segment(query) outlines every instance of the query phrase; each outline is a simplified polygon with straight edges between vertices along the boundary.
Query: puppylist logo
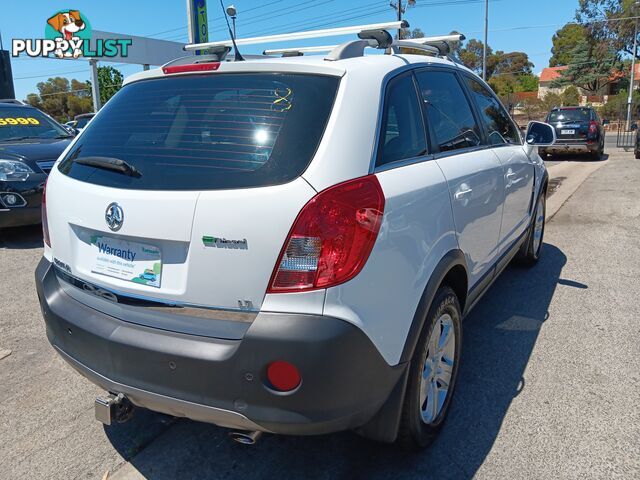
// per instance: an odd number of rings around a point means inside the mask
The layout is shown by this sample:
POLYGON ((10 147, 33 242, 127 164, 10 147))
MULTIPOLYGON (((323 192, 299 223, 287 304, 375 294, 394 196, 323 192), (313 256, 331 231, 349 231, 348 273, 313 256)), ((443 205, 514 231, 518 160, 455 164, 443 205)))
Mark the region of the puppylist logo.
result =
POLYGON ((14 39, 12 43, 12 56, 16 57, 23 53, 31 57, 47 57, 53 54, 58 58, 71 58, 76 59, 80 57, 95 58, 120 56, 125 58, 128 54, 128 49, 132 43, 132 39, 97 39, 92 43, 91 26, 87 18, 77 10, 60 10, 47 19, 44 38, 34 39, 14 39))

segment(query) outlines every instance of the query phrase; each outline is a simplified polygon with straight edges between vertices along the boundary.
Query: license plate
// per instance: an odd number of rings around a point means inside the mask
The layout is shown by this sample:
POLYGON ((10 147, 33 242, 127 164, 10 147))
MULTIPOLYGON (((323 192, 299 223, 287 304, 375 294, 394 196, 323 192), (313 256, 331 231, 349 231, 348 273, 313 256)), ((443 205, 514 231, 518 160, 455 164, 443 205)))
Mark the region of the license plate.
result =
POLYGON ((571 135, 575 134, 575 130, 571 129, 566 129, 568 130, 561 130, 561 135, 571 135))
POLYGON ((162 262, 160 249, 151 245, 114 239, 102 236, 91 236, 92 260, 91 272, 136 283, 159 288, 161 283, 162 262))

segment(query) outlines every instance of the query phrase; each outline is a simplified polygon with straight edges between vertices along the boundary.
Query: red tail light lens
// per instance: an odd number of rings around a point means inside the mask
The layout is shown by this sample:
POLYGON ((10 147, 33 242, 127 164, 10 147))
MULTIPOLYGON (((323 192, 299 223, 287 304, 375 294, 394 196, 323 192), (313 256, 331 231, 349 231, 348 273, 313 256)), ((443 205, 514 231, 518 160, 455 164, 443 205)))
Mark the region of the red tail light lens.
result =
POLYGON ((292 364, 288 362, 279 360, 270 363, 267 369, 267 378, 272 388, 282 392, 287 392, 293 390, 298 387, 301 382, 301 376, 297 368, 292 364))
POLYGON ((43 239, 47 246, 51 247, 50 237, 49 236, 48 221, 46 207, 46 181, 43 189, 42 198, 41 211, 42 219, 43 239))
POLYGON ((591 121, 589 127, 589 133, 595 134, 598 130, 598 123, 594 121, 591 121))
POLYGON ((218 70, 220 66, 220 62, 213 62, 209 63, 193 64, 171 66, 163 67, 163 73, 166 74, 182 73, 189 72, 214 71, 218 70))
POLYGON ((303 291, 330 287, 348 281, 359 273, 365 264, 376 240, 380 227, 384 210, 385 201, 381 186, 374 174, 331 187, 319 193, 304 206, 293 225, 277 263, 269 285, 268 293, 303 291))

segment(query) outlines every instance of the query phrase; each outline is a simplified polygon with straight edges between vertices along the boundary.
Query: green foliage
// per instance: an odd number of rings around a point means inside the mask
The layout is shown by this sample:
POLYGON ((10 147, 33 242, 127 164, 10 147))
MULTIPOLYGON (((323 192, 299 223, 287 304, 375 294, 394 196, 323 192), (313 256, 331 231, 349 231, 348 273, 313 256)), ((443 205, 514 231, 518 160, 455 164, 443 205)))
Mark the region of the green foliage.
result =
POLYGON ((552 108, 562 106, 563 104, 563 100, 562 95, 554 92, 548 92, 541 100, 541 105, 542 109, 545 113, 550 111, 552 108))
MULTIPOLYGON (((100 93, 100 102, 102 106, 122 87, 123 77, 122 73, 113 67, 109 66, 98 67, 98 82, 100 93)), ((87 82, 87 83, 91 90, 91 82, 87 82)))
MULTIPOLYGON (((465 45, 457 49, 456 55, 463 65, 475 72, 476 74, 481 75, 482 71, 483 47, 484 43, 479 40, 475 39, 470 39, 465 45)), ((489 66, 489 59, 493 52, 490 46, 487 47, 487 66, 489 66)), ((487 76, 489 76, 489 69, 487 69, 487 76)))
MULTIPOLYGON (((606 104, 599 108, 599 112, 602 117, 611 120, 617 119, 618 120, 624 120, 626 117, 626 112, 628 97, 628 91, 622 90, 617 95, 609 97, 609 100, 606 104)), ((640 92, 634 90, 632 100, 633 104, 637 106, 640 105, 640 92)))
POLYGON ((581 97, 578 88, 572 85, 567 87, 561 95, 563 106, 576 106, 580 104, 581 97))
POLYGON ((586 91, 595 94, 608 84, 612 82, 612 76, 620 67, 616 51, 608 44, 601 42, 595 44, 591 44, 587 41, 581 41, 570 51, 573 61, 557 80, 553 81, 551 86, 557 88, 569 85, 574 85, 579 87, 586 91))
POLYGON ((580 43, 587 40, 587 31, 585 27, 581 25, 573 23, 568 23, 554 34, 552 40, 553 46, 551 50, 552 56, 549 61, 549 67, 564 66, 573 63, 572 50, 580 43))
POLYGON ((526 74, 518 76, 520 87, 519 91, 528 92, 533 92, 538 90, 539 86, 539 77, 533 74, 526 74))
POLYGON ((26 102, 44 111, 59 121, 63 122, 71 119, 78 114, 93 111, 91 99, 87 95, 87 84, 74 79, 70 83, 68 79, 60 77, 56 77, 37 84, 38 94, 34 93, 27 94, 26 102))
POLYGON ((577 21, 584 25, 588 31, 591 38, 598 42, 604 42, 617 52, 625 52, 633 55, 633 37, 635 29, 635 20, 632 18, 640 12, 634 9, 635 0, 579 0, 579 7, 576 14, 577 21), (603 15, 607 21, 603 22, 603 15))

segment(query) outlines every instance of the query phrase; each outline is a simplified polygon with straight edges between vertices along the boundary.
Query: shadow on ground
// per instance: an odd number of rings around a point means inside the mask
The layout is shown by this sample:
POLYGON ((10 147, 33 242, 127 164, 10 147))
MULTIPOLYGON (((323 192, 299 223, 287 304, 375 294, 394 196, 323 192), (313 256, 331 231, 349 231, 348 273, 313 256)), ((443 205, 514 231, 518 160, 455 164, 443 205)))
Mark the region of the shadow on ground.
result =
POLYGON ((15 249, 25 249, 42 248, 43 244, 42 229, 41 225, 33 225, 35 226, 21 227, 15 227, 3 229, 0 229, 0 248, 15 249))
POLYGON ((410 478, 471 478, 481 465, 492 448, 512 400, 527 388, 523 376, 541 327, 548 317, 548 308, 566 261, 565 255, 555 246, 545 243, 541 261, 531 270, 510 266, 465 321, 462 361, 457 391, 447 423, 441 435, 430 449, 416 454, 403 453, 393 446, 374 443, 350 433, 343 433, 318 437, 265 436, 256 446, 248 447, 232 443, 227 437, 227 430, 210 425, 178 419, 153 441, 152 445, 140 451, 147 441, 139 439, 139 432, 151 432, 168 418, 148 412, 126 424, 105 428, 106 433, 115 448, 145 477, 151 479, 194 478, 366 478, 387 479, 410 478))

